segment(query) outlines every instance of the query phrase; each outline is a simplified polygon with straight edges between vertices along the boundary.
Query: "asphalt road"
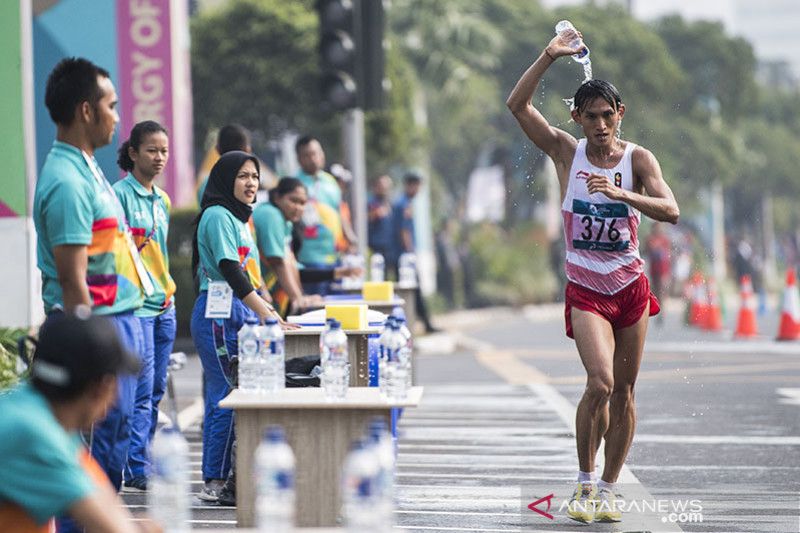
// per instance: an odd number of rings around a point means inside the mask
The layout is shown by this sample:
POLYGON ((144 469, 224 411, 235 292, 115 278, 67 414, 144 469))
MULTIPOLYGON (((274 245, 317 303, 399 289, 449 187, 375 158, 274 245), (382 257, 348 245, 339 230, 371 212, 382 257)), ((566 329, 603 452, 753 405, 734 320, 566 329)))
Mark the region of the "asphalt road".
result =
MULTIPOLYGON (((651 326, 637 389, 638 428, 619 489, 628 504, 638 502, 620 525, 582 525, 567 519, 557 505, 571 493, 576 467, 572 421, 585 379, 574 346, 563 334, 563 320, 557 311, 494 309, 445 322, 460 347, 453 353, 435 353, 450 342, 428 342, 433 349, 417 357, 418 377, 426 389, 421 406, 404 414, 399 441, 396 522, 399 528, 416 531, 636 531, 800 532, 800 343, 774 343, 766 335, 753 341, 733 341, 730 332, 706 333, 682 326, 678 311, 668 313, 664 324, 651 326), (526 507, 529 503, 552 493, 552 520, 526 507)), ((199 365, 195 357, 176 377, 180 408, 187 416, 199 391, 199 365)), ((194 528, 230 527, 235 519, 235 511, 202 504, 194 499, 194 528)), ((199 429, 196 422, 187 427, 193 453, 199 453, 199 429)), ((134 511, 144 510, 144 496, 125 496, 134 511)), ((194 455, 195 482, 199 488, 199 457, 194 455)), ((764 332, 775 327, 768 320, 764 332)))

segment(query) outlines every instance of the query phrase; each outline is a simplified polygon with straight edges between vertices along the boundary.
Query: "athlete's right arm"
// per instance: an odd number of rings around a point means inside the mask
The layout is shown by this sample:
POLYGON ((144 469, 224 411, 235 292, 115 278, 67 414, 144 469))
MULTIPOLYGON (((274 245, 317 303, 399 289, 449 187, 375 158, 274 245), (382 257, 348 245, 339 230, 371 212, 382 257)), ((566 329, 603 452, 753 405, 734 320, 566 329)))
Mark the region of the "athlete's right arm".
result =
POLYGON ((73 504, 68 510, 69 515, 83 526, 88 533, 160 533, 163 529, 149 520, 141 520, 133 523, 131 514, 123 507, 123 503, 117 495, 104 488, 73 504))
POLYGON ((53 251, 58 280, 62 290, 63 305, 65 312, 71 313, 77 306, 82 304, 90 306, 92 304, 86 280, 88 265, 88 257, 87 246, 81 245, 66 244, 54 246, 53 251))
POLYGON ((534 144, 546 153, 557 163, 565 159, 567 149, 573 147, 577 141, 568 133, 550 125, 542 114, 532 105, 531 100, 545 71, 559 57, 575 54, 579 51, 568 46, 567 41, 560 35, 556 35, 551 41, 536 60, 524 73, 508 97, 506 104, 519 123, 522 129, 534 144))

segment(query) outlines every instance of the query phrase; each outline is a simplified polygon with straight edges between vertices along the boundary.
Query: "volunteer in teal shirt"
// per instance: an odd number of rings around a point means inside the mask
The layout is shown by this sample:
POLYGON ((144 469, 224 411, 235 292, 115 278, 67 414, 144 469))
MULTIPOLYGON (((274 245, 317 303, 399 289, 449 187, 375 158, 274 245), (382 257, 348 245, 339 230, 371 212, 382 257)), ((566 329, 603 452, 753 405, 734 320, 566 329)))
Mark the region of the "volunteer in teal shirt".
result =
POLYGON ((94 313, 108 315, 133 311, 143 305, 143 293, 127 240, 124 214, 94 157, 84 153, 76 146, 56 140, 47 156, 38 178, 34 198, 34 221, 37 232, 37 263, 42 275, 42 295, 47 313, 64 307, 63 295, 55 262, 54 248, 63 245, 83 245, 87 247, 88 260, 86 278, 94 313))
POLYGON ((205 410, 203 426, 202 471, 205 484, 198 497, 205 501, 216 501, 223 484, 231 469, 231 448, 234 437, 232 411, 218 407, 218 403, 233 389, 236 376, 232 363, 238 354, 237 333, 247 319, 280 318, 258 292, 262 287, 257 248, 248 224, 259 183, 259 164, 254 155, 234 150, 223 155, 212 168, 203 201, 193 244, 192 267, 199 279, 200 292, 194 307, 191 323, 191 333, 202 363, 205 379, 205 410), (219 314, 209 318, 206 311, 210 301, 214 303, 209 294, 219 294, 222 290, 209 291, 209 286, 214 281, 232 292, 228 308, 219 314))
MULTIPOLYGON (((302 219, 303 225, 303 245, 297 259, 303 264, 311 268, 331 267, 339 261, 335 246, 338 239, 342 232, 339 208, 341 201, 341 191, 334 177, 323 170, 325 163, 325 155, 318 140, 310 136, 306 136, 299 139, 296 144, 296 153, 301 170, 296 177, 306 186, 309 201, 306 205, 302 219)), ((327 295, 329 282, 303 283, 304 293, 327 295)))
POLYGON ((141 325, 144 349, 141 372, 138 377, 134 412, 131 423, 131 441, 124 473, 124 484, 127 489, 137 491, 147 490, 147 479, 150 469, 149 446, 155 432, 158 418, 158 406, 165 392, 167 383, 167 369, 176 333, 176 318, 174 304, 175 283, 170 275, 167 242, 171 202, 167 193, 155 185, 155 180, 161 175, 169 156, 169 141, 166 129, 155 121, 144 121, 135 125, 128 140, 118 149, 118 166, 129 174, 115 184, 114 189, 122 205, 137 247, 154 289, 136 313, 141 325))
POLYGON ((270 292, 276 309, 285 317, 291 308, 296 309, 307 307, 310 302, 303 294, 296 263, 291 247, 293 226, 293 221, 300 221, 307 201, 306 187, 297 178, 285 177, 280 180, 275 188, 270 191, 270 202, 258 204, 254 211, 253 215, 261 261, 261 269, 265 285, 270 292))
MULTIPOLYGON (((92 313, 109 316, 127 349, 141 356, 143 352, 141 324, 132 312, 142 306, 144 294, 152 285, 127 227, 123 210, 114 192, 94 158, 95 150, 110 143, 119 118, 116 112, 117 96, 107 71, 82 58, 66 58, 59 62, 48 77, 45 93, 45 103, 56 126, 56 139, 39 174, 34 197, 34 221, 37 233, 38 266, 42 272, 44 302, 49 320, 63 311, 70 314, 81 306, 91 306, 92 313)), ((114 487, 119 488, 128 448, 136 385, 135 377, 119 377, 117 400, 103 421, 95 425, 91 453, 106 472, 114 487)))
POLYGON ((83 317, 56 314, 42 326, 30 373, 30 381, 0 395, 0 471, 2 475, 0 486, 0 528, 5 532, 51 531, 51 518, 73 516, 80 520, 81 529, 99 530, 101 525, 129 523, 132 518, 99 466, 88 454, 77 432, 89 427, 100 418, 115 400, 116 375, 138 372, 138 357, 124 349, 112 323, 105 317, 87 315, 83 317))

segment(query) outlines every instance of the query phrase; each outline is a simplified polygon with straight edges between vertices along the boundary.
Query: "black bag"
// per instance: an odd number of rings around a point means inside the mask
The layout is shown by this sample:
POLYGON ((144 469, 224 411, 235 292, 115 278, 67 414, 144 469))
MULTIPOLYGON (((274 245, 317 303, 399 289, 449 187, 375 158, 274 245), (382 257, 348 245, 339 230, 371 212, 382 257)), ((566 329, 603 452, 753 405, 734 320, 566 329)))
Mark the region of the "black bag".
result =
POLYGON ((310 375, 312 371, 315 367, 320 365, 320 356, 316 354, 286 360, 285 366, 286 370, 286 380, 285 378, 286 387, 320 387, 320 377, 310 375))

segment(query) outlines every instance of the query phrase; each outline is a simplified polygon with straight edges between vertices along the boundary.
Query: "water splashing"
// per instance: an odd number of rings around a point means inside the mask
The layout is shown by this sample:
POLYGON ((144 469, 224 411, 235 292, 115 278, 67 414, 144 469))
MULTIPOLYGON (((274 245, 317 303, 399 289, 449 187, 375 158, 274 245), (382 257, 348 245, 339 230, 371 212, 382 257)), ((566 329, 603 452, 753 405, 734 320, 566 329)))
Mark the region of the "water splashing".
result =
POLYGON ((593 79, 592 68, 591 60, 590 59, 585 63, 583 64, 584 76, 584 83, 589 80, 593 79))

